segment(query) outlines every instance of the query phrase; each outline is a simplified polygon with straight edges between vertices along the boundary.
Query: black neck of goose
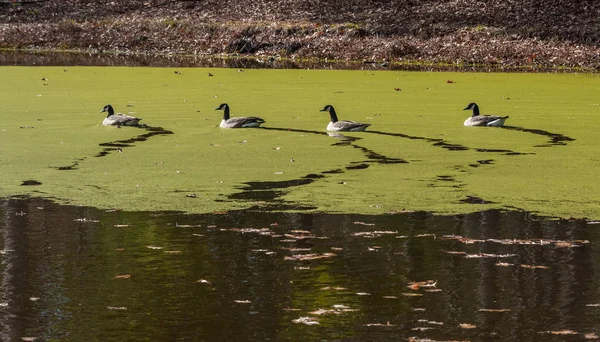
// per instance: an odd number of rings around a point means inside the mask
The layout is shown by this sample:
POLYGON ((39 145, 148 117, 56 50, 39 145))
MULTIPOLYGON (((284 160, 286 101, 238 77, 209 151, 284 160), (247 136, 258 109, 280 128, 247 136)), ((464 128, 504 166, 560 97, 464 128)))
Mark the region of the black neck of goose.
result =
POLYGON ((107 118, 113 115, 114 115, 114 108, 113 110, 112 106, 109 106, 107 110, 108 113, 107 118))
POLYGON ((472 116, 478 116, 480 115, 479 108, 477 105, 474 105, 472 111, 473 109, 473 113, 472 116))
POLYGON ((332 106, 329 110, 330 118, 331 118, 331 122, 335 123, 335 122, 339 121, 338 120, 335 109, 332 106))
POLYGON ((227 105, 223 107, 224 114, 223 119, 225 120, 229 120, 230 116, 230 110, 228 105, 227 105))

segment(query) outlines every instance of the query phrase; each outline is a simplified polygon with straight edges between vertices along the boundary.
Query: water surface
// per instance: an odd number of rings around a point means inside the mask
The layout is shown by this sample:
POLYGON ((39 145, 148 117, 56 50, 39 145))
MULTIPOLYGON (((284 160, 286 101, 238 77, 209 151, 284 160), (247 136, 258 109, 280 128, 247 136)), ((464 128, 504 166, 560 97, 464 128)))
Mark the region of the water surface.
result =
POLYGON ((0 202, 0 242, 2 246, 0 321, 3 341, 34 337, 42 341, 117 340, 121 341, 162 340, 227 341, 383 341, 417 339, 493 341, 585 339, 593 336, 600 327, 600 280, 597 272, 600 235, 598 222, 579 220, 549 220, 518 211, 488 211, 456 216, 436 216, 419 211, 386 215, 357 215, 239 211, 198 215, 189 215, 173 212, 129 212, 60 205, 37 199, 13 199, 0 202))

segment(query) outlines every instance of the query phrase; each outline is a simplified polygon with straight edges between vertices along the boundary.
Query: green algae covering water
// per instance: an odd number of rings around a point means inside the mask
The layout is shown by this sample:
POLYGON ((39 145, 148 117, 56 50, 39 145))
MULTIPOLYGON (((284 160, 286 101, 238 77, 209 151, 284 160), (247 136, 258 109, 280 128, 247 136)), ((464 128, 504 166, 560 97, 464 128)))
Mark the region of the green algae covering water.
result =
POLYGON ((31 195, 82 205, 130 210, 168 210, 201 213, 248 208, 260 210, 300 210, 368 214, 420 210, 438 213, 461 213, 491 209, 516 208, 549 216, 600 218, 600 172, 599 141, 596 127, 600 121, 600 76, 593 74, 501 74, 371 71, 263 70, 97 67, 1 67, 0 158, 0 196, 31 195), (370 123, 368 132, 329 136, 324 130, 330 118, 320 110, 326 104, 334 105, 340 118, 370 123), (213 110, 224 101, 232 107, 232 116, 258 116, 266 119, 265 129, 219 129, 222 112, 213 110), (510 115, 505 128, 463 127, 462 122, 471 114, 462 110, 470 102, 478 102, 483 114, 510 115), (146 128, 118 128, 101 126, 103 105, 112 104, 116 111, 143 118, 146 128))

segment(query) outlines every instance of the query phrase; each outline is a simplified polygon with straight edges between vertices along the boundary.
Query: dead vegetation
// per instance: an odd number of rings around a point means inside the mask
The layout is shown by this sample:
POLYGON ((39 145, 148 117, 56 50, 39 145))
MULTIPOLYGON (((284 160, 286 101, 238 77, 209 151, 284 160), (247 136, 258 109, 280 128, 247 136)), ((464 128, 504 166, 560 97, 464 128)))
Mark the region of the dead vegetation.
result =
POLYGON ((600 69, 600 2, 593 0, 570 2, 555 0, 447 0, 437 1, 417 0, 371 1, 347 0, 291 0, 205 1, 123 0, 90 2, 81 0, 41 1, 0 1, 0 48, 75 49, 100 53, 107 51, 172 54, 217 55, 237 54, 271 58, 316 59, 381 62, 427 62, 451 64, 475 64, 502 67, 526 66, 600 69))

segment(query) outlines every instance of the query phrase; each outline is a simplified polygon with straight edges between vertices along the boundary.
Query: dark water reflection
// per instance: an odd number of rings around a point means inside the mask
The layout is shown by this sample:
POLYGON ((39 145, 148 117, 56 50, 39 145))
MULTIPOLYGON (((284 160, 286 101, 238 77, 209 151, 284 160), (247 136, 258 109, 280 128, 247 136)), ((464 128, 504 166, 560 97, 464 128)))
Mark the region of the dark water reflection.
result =
POLYGON ((170 213, 137 213, 58 205, 45 201, 35 199, 0 201, 2 296, 0 306, 1 340, 17 341, 24 337, 35 337, 39 340, 160 341, 186 340, 203 341, 391 341, 408 339, 504 341, 529 340, 582 340, 600 328, 600 284, 596 268, 600 258, 597 246, 600 241, 599 225, 583 221, 549 221, 521 212, 489 212, 446 217, 420 213, 402 213, 379 216, 239 212, 193 215, 170 213))

